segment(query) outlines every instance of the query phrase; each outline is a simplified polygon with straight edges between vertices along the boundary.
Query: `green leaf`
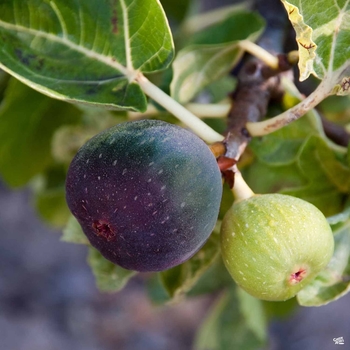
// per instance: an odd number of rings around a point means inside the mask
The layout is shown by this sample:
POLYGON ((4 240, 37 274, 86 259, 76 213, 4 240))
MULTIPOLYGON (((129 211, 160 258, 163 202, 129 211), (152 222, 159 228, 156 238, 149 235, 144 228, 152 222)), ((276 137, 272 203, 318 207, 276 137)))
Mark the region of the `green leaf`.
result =
POLYGON ((322 129, 318 113, 311 110, 306 116, 273 133, 260 138, 254 138, 249 146, 257 158, 251 165, 244 170, 245 179, 256 193, 264 193, 279 192, 295 196, 313 203, 327 216, 333 215, 340 212, 343 208, 344 196, 350 192, 350 169, 346 157, 346 149, 334 144, 326 138, 322 129))
POLYGON ((47 170, 37 181, 37 185, 35 189, 35 206, 41 217, 52 225, 61 228, 65 226, 70 216, 70 212, 66 203, 65 194, 65 183, 66 169, 62 166, 56 166, 47 170))
POLYGON ((65 196, 65 190, 63 186, 62 188, 50 189, 44 190, 36 195, 35 202, 35 206, 37 210, 43 219, 48 222, 55 227, 63 227, 66 223, 69 217, 70 213, 66 203, 65 196))
POLYGON ((282 0, 287 12, 296 32, 296 38, 299 49, 299 60, 300 80, 305 80, 312 74, 321 79, 326 81, 327 90, 342 95, 350 93, 350 52, 348 49, 350 38, 349 18, 350 14, 350 3, 344 0, 340 1, 324 0, 315 1, 303 0, 282 0), (319 9, 327 9, 322 11, 319 9))
POLYGON ((91 267, 96 280, 97 286, 101 291, 108 292, 116 292, 122 289, 126 285, 130 278, 137 274, 135 271, 127 270, 106 260, 97 250, 92 247, 89 248, 88 262, 91 267))
POLYGON ((30 0, 24 1, 15 0, 2 2, 0 6, 0 67, 25 83, 49 96, 64 100, 97 104, 112 108, 118 108, 142 111, 146 110, 146 98, 138 84, 134 82, 137 72, 149 73, 167 68, 173 57, 173 40, 162 8, 158 0, 77 0, 69 4, 64 0, 30 0))
POLYGON ((264 27, 264 22, 257 14, 244 11, 235 11, 220 22, 202 31, 194 37, 193 44, 181 50, 178 54, 173 64, 174 75, 170 88, 172 97, 182 103, 185 103, 192 99, 197 93, 210 83, 223 77, 237 64, 243 55, 243 51, 239 46, 239 40, 256 40, 261 33, 264 27))
POLYGON ((206 28, 221 22, 231 15, 232 13, 244 10, 248 10, 250 6, 249 2, 242 2, 214 8, 210 10, 205 12, 201 12, 196 0, 195 0, 191 8, 192 11, 190 16, 187 17, 182 26, 181 31, 182 36, 186 38, 191 38, 194 34, 199 32, 206 28))
POLYGON ((170 296, 169 295, 165 289, 164 286, 161 281, 160 273, 154 273, 149 276, 149 277, 146 282, 147 294, 150 300, 157 305, 166 303, 167 302, 171 300, 170 296))
POLYGON ((10 75, 8 74, 4 71, 0 69, 0 104, 4 96, 4 93, 5 91, 10 78, 10 75))
POLYGON ((66 227, 63 230, 63 234, 61 238, 61 240, 66 242, 80 244, 84 244, 88 245, 90 244, 87 238, 83 232, 80 225, 73 215, 70 215, 69 219, 68 219, 66 227))
POLYGON ((292 298, 286 301, 280 302, 263 301, 265 312, 268 319, 275 321, 277 317, 278 318, 286 318, 290 316, 294 311, 298 310, 298 306, 299 306, 296 300, 296 298, 292 298))
POLYGON ((265 345, 267 336, 267 324, 262 302, 241 291, 232 288, 221 295, 208 314, 197 334, 194 349, 197 350, 219 350, 234 349, 255 350, 265 345))
POLYGON ((328 223, 332 226, 335 226, 341 224, 347 223, 350 217, 350 206, 343 211, 339 213, 327 218, 328 223))
POLYGON ((327 177, 328 181, 335 185, 339 192, 347 193, 350 188, 350 171, 348 167, 339 160, 336 153, 331 149, 323 138, 316 136, 311 136, 304 145, 300 155, 299 161, 301 169, 308 177, 310 181, 315 180, 318 175, 312 167, 315 166, 327 177), (316 174, 310 179, 310 174, 312 172, 316 174))
POLYGON ((256 159, 251 165, 243 170, 244 178, 255 193, 269 193, 282 192, 289 189, 302 187, 307 183, 307 179, 301 174, 296 163, 297 162, 287 165, 279 165, 267 164, 256 159))
POLYGON ((299 188, 289 189, 282 192, 284 193, 296 196, 304 199, 312 203, 320 209, 327 216, 333 215, 341 211, 343 206, 343 195, 349 192, 350 182, 350 169, 337 159, 336 154, 328 146, 322 137, 315 136, 311 136, 306 141, 303 146, 300 153, 297 164, 302 174, 307 180, 307 184, 299 188))
POLYGON ((69 164, 81 146, 90 138, 106 129, 119 123, 127 121, 126 116, 119 115, 120 112, 116 112, 118 115, 112 115, 110 111, 104 110, 98 108, 85 105, 79 105, 79 109, 83 110, 83 123, 76 125, 64 125, 57 129, 53 135, 51 145, 53 158, 58 162, 69 164), (84 106, 84 108, 80 107, 84 106))
POLYGON ((318 114, 311 111, 302 118, 275 132, 261 138, 253 138, 250 147, 261 161, 273 165, 289 165, 297 160, 300 149, 305 141, 305 139, 311 135, 323 135, 322 126, 318 114))
POLYGON ((177 0, 176 2, 172 0, 160 0, 161 3, 167 15, 167 17, 171 23, 173 22, 177 23, 182 21, 185 17, 190 6, 190 0, 177 0))
POLYGON ((348 221, 347 225, 341 227, 339 232, 335 232, 335 248, 333 256, 329 264, 314 280, 298 293, 297 298, 300 305, 305 306, 320 306, 336 300, 345 295, 350 291, 350 221, 348 221))
POLYGON ((231 287, 235 284, 231 276, 228 272, 220 255, 214 262, 204 273, 193 287, 187 294, 190 297, 194 297, 206 294, 211 294, 228 287, 231 287))
POLYGON ((247 293, 241 288, 237 288, 237 294, 239 301, 240 310, 245 320, 248 327, 261 342, 266 342, 267 338, 267 319, 265 314, 263 302, 247 293))
POLYGON ((226 213, 231 207, 233 205, 234 199, 233 193, 229 186, 225 183, 224 182, 223 188, 223 192, 220 207, 219 216, 218 216, 221 221, 224 217, 226 213))
POLYGON ((211 235, 201 250, 190 259, 184 263, 168 270, 161 272, 161 280, 170 297, 176 300, 184 297, 186 293, 190 291, 200 278, 215 261, 219 256, 220 252, 219 247, 219 227, 217 227, 211 235))
MULTIPOLYGON (((207 94, 211 103, 219 103, 224 100, 227 99, 227 96, 234 91, 237 85, 237 79, 234 77, 230 75, 226 75, 218 80, 216 80, 212 82, 207 86, 206 85, 205 92, 203 93, 207 94)), ((225 119, 221 119, 221 121, 225 126, 226 127, 225 119)))
POLYGON ((51 99, 33 90, 14 79, 11 79, 6 90, 6 96, 0 106, 0 172, 4 180, 11 186, 21 186, 25 184, 35 175, 45 170, 53 161, 51 154, 51 139, 54 132, 57 128, 64 124, 71 124, 76 123, 80 120, 81 112, 72 105, 67 103, 51 99))
POLYGON ((219 321, 221 314, 224 310, 228 302, 229 298, 227 292, 219 298, 209 312, 206 318, 202 324, 196 335, 194 350, 219 350, 220 348, 219 342, 220 326, 219 321))

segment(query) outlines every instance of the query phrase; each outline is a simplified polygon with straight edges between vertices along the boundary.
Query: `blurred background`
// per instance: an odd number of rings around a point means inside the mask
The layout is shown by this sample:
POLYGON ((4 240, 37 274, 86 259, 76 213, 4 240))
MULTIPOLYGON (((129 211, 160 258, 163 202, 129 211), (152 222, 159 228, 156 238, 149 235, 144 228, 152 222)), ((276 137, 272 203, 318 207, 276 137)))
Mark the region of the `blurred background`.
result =
MULTIPOLYGON (((214 296, 195 297, 171 306, 156 306, 151 303, 147 295, 145 281, 148 275, 142 274, 133 278, 121 292, 112 294, 102 293, 96 289, 94 278, 86 261, 88 247, 66 243, 60 241, 61 232, 52 230, 39 219, 33 208, 30 190, 13 191, 0 184, 0 350, 191 350, 196 331, 214 300, 214 296)), ((269 324, 270 340, 267 350, 327 350, 336 348, 333 338, 344 337, 344 348, 350 348, 350 294, 339 300, 321 308, 304 308, 298 307, 286 318, 275 319, 269 324)))

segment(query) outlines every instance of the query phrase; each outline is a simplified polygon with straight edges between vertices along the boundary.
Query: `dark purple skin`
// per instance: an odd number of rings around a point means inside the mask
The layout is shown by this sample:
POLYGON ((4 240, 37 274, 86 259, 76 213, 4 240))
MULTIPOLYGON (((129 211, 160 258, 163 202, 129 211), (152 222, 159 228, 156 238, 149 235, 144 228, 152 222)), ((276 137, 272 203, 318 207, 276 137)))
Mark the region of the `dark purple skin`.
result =
POLYGON ((139 271, 161 271, 182 263, 191 257, 202 247, 214 228, 218 215, 222 193, 222 185, 221 174, 215 158, 206 144, 199 138, 190 132, 177 126, 160 121, 144 120, 119 124, 93 137, 81 148, 71 163, 66 180, 66 197, 69 208, 80 224, 91 244, 102 253, 105 258, 127 269, 139 271))

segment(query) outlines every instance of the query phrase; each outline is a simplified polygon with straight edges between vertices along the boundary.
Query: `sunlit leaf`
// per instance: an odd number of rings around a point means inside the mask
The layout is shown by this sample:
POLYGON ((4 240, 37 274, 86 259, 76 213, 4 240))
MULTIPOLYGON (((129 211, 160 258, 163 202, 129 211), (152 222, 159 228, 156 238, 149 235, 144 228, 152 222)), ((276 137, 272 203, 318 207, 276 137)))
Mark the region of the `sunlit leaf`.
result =
MULTIPOLYGON (((182 35, 189 39, 194 34, 199 32, 208 27, 216 24, 224 20, 228 17, 234 12, 236 12, 244 10, 248 10, 251 6, 251 1, 246 1, 244 2, 235 3, 215 8, 215 7, 210 10, 205 12, 201 12, 197 13, 198 11, 196 4, 192 5, 196 8, 195 9, 194 13, 187 17, 182 26, 181 31, 182 35)), ((170 1, 172 0, 165 0, 170 1)))
POLYGON ((79 107, 84 106, 83 113, 84 111, 83 118, 84 122, 77 125, 64 125, 56 130, 52 138, 51 146, 53 158, 58 162, 69 164, 77 152, 80 147, 92 137, 106 129, 126 120, 126 116, 113 116, 109 111, 100 111, 100 108, 91 108, 91 106, 83 105, 79 105, 79 107))
POLYGON ((313 1, 305 0, 282 0, 287 12, 296 32, 296 38, 299 49, 299 57, 300 80, 305 80, 312 74, 325 81, 325 94, 332 91, 341 95, 350 93, 350 51, 348 50, 350 39, 350 29, 349 25, 350 17, 350 2, 344 0, 340 1, 326 0, 313 1))
POLYGON ((92 247, 89 248, 88 262, 91 267, 96 280, 97 287, 102 291, 109 292, 116 292, 122 289, 126 285, 130 278, 134 276, 136 273, 135 271, 127 270, 119 266, 112 263, 104 258, 97 250, 92 247))
POLYGON ((200 91, 211 82, 219 79, 228 74, 231 69, 236 65, 243 55, 243 51, 239 46, 239 40, 256 40, 261 33, 264 27, 264 22, 257 14, 243 11, 234 11, 222 21, 202 31, 194 36, 192 45, 186 47, 179 52, 173 64, 174 75, 171 85, 171 96, 182 103, 189 101, 200 91))
POLYGON ((73 215, 71 215, 68 221, 66 226, 63 230, 63 234, 61 238, 61 240, 66 242, 80 244, 84 244, 88 245, 90 244, 86 236, 83 232, 80 225, 73 215))
POLYGON ((52 97, 66 100, 97 104, 112 108, 128 108, 144 112, 146 108, 146 98, 138 84, 133 81, 138 71, 148 73, 167 68, 173 57, 173 44, 171 34, 162 8, 157 0, 77 0, 68 4, 65 0, 54 0, 50 1, 32 0, 23 1, 16 0, 1 2, 0 7, 0 67, 32 87, 52 97))

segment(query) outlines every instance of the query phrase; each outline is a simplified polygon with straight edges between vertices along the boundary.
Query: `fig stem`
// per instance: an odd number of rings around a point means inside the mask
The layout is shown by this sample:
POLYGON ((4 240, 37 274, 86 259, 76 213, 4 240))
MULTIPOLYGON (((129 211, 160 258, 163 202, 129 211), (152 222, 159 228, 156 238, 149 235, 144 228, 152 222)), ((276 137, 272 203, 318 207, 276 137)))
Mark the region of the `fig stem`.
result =
POLYGON ((232 189, 232 191, 235 197, 236 201, 240 201, 246 199, 247 199, 255 195, 255 194, 244 180, 240 171, 236 171, 238 172, 235 172, 234 185, 232 189))
POLYGON ((256 57, 266 64, 268 66, 273 69, 278 69, 279 67, 279 63, 278 58, 260 46, 248 40, 243 40, 239 42, 239 45, 242 49, 256 57))
POLYGON ((247 130, 251 136, 261 136, 266 135, 278 130, 303 116, 321 102, 323 99, 331 94, 329 83, 326 79, 320 83, 318 87, 314 91, 297 105, 278 115, 270 119, 264 121, 258 122, 248 122, 246 125, 247 130))
MULTIPOLYGON (((216 104, 194 103, 187 103, 184 107, 194 114, 199 118, 226 118, 231 106, 228 102, 224 101, 222 103, 216 104)), ((143 119, 147 116, 159 115, 161 111, 151 104, 149 104, 146 111, 144 113, 140 112, 136 112, 128 111, 128 118, 132 120, 143 119)))
POLYGON ((179 103, 172 98, 151 82, 140 72, 135 79, 138 82, 144 93, 154 100, 171 113, 187 126, 195 133, 201 138, 208 143, 212 143, 224 140, 224 136, 218 133, 210 127, 204 122, 179 103))

